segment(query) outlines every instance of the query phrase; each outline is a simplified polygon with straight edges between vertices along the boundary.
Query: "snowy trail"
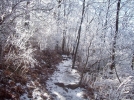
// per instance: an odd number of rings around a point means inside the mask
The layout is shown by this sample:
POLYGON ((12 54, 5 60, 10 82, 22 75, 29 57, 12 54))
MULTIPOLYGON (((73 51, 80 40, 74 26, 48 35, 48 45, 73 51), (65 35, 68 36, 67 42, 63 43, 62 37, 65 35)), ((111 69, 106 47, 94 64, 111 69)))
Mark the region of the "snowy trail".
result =
POLYGON ((46 83, 48 91, 50 91, 52 96, 53 96, 55 100, 86 100, 88 99, 84 99, 83 96, 84 92, 82 91, 85 89, 81 88, 71 89, 69 88, 57 85, 56 83, 60 83, 61 85, 65 84, 63 85, 75 84, 79 82, 80 76, 78 72, 76 71, 78 70, 73 69, 73 70, 71 69, 72 61, 71 59, 67 59, 67 60, 62 61, 62 63, 60 63, 57 67, 57 72, 56 70, 52 76, 51 76, 47 82, 47 85, 46 83))

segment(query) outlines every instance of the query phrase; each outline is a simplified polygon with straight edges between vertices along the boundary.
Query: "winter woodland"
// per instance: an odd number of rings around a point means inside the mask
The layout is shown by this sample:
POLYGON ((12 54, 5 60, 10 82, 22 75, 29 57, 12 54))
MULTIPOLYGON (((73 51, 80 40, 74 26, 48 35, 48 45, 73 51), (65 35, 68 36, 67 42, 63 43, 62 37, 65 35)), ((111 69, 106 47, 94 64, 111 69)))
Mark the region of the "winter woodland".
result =
MULTIPOLYGON (((4 85, 0 85, 0 98, 6 98, 5 94, 2 95, 2 91, 8 94, 9 93, 3 89, 6 83, 4 83, 3 79, 7 78, 7 82, 11 83, 11 80, 14 80, 15 84, 17 83, 14 78, 14 75, 17 75, 26 79, 33 74, 31 70, 40 69, 47 70, 49 73, 52 69, 54 70, 45 82, 43 87, 45 87, 48 92, 42 92, 45 94, 46 98, 39 97, 40 93, 35 92, 37 89, 37 87, 33 89, 32 94, 32 98, 27 96, 28 92, 20 93, 19 97, 15 96, 17 92, 13 94, 12 90, 10 90, 10 99, 17 100, 77 100, 134 100, 134 0, 0 0, 0 77, 1 75, 0 82, 4 85), (84 94, 81 93, 84 90, 90 92, 90 93, 85 94, 86 96, 84 99, 84 94), (72 87, 75 82, 75 89, 72 87), (63 78, 63 73, 66 74, 63 78), (37 96, 33 94, 39 94, 37 96), (18 99, 12 99, 14 98, 20 98, 18 99), (57 67, 52 67, 55 65, 57 67), (53 62, 57 61, 57 63, 53 62)), ((35 82, 29 77, 29 82, 35 82)), ((43 78, 47 76, 45 71, 43 78)), ((29 85, 23 85, 23 87, 28 87, 29 85)), ((36 76, 37 79, 41 77, 36 76)), ((28 80, 26 83, 28 84, 28 80)))

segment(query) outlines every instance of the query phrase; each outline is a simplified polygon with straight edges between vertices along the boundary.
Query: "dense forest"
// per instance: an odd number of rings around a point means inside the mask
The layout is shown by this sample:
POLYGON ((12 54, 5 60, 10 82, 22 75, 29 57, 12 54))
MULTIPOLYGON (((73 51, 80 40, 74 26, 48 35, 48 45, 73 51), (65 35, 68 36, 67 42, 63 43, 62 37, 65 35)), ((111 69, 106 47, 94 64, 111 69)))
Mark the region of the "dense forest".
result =
POLYGON ((0 0, 0 100, 134 100, 134 0, 0 0))

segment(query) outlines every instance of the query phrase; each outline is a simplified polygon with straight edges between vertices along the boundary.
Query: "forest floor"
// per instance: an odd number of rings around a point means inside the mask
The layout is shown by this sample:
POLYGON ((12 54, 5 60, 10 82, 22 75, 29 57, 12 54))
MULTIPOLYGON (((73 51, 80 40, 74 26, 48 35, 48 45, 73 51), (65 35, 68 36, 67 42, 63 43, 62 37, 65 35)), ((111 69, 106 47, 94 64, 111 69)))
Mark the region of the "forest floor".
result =
POLYGON ((19 76, 18 74, 12 74, 9 70, 5 70, 0 67, 0 78, 1 76, 0 85, 0 100, 95 100, 96 97, 99 100, 102 98, 101 100, 115 100, 119 99, 124 100, 133 100, 134 96, 134 71, 129 68, 124 67, 124 70, 122 66, 122 68, 117 67, 118 73, 122 82, 123 83, 119 83, 117 77, 113 74, 109 74, 107 70, 105 73, 104 77, 99 76, 92 87, 90 83, 91 88, 85 86, 81 86, 79 85, 80 77, 81 76, 79 71, 71 68, 72 63, 72 59, 65 55, 62 55, 62 57, 58 56, 52 60, 53 63, 51 67, 46 67, 44 60, 42 64, 42 67, 37 67, 39 66, 30 69, 27 74, 25 78, 24 74, 23 76, 19 76), (55 63, 53 62, 56 61, 55 63))
MULTIPOLYGON (((35 76, 35 80, 33 76, 29 76, 29 81, 28 81, 26 86, 28 87, 28 93, 24 93, 20 98, 20 100, 90 100, 87 98, 89 98, 87 94, 88 93, 86 89, 85 89, 81 86, 78 85, 80 79, 80 75, 78 71, 76 69, 72 69, 71 67, 72 63, 72 59, 71 59, 65 55, 63 55, 63 60, 54 68, 49 68, 49 70, 45 69, 46 70, 42 69, 34 71, 35 76), (49 74, 43 74, 44 72, 49 74), (45 72, 48 71, 50 72, 45 72), (37 76, 37 75, 38 75, 38 79, 37 76), (39 76, 39 72, 40 74, 39 76)), ((32 71, 31 73, 33 73, 32 71)))
POLYGON ((80 76, 79 72, 75 69, 73 69, 71 68, 72 62, 73 61, 66 56, 63 56, 63 58, 64 60, 60 63, 59 64, 57 67, 57 69, 53 74, 47 81, 46 84, 47 82, 47 88, 50 93, 50 95, 52 95, 54 99, 55 100, 88 100, 88 97, 86 95, 86 90, 78 85, 80 80, 80 76))

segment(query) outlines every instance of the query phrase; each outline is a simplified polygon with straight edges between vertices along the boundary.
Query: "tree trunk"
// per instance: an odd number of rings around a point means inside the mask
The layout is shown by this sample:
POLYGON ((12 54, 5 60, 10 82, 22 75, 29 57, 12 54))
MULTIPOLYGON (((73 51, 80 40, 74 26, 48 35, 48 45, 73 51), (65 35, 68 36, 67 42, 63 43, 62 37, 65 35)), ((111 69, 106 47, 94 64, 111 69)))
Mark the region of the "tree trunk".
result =
MULTIPOLYGON (((63 11, 64 15, 64 26, 63 33, 62 46, 62 53, 65 54, 66 42, 66 20, 65 19, 67 15, 66 12, 66 2, 67 1, 63 0, 64 4, 64 13, 63 11)), ((67 50, 66 49, 66 51, 67 51, 67 50)))
POLYGON ((66 40, 65 35, 65 31, 63 31, 63 35, 62 44, 62 51, 63 55, 65 52, 65 48, 66 40))
POLYGON ((115 26, 116 26, 114 38, 113 42, 112 55, 112 61, 111 70, 114 69, 115 69, 116 75, 120 83, 121 83, 121 82, 117 73, 117 71, 115 65, 115 53, 116 47, 116 43, 118 32, 119 20, 119 16, 120 6, 121 0, 118 0, 117 7, 116 18, 116 22, 115 26))
POLYGON ((107 12, 106 13, 104 26, 104 31, 103 40, 105 44, 105 38, 107 31, 107 25, 109 12, 110 4, 110 0, 108 0, 107 12))
POLYGON ((78 40, 76 46, 75 52, 74 53, 72 65, 72 69, 74 69, 76 58, 79 45, 80 41, 81 30, 81 26, 83 22, 84 15, 85 9, 85 0, 83 2, 82 15, 81 21, 80 24, 78 31, 78 37, 77 35, 78 40))

